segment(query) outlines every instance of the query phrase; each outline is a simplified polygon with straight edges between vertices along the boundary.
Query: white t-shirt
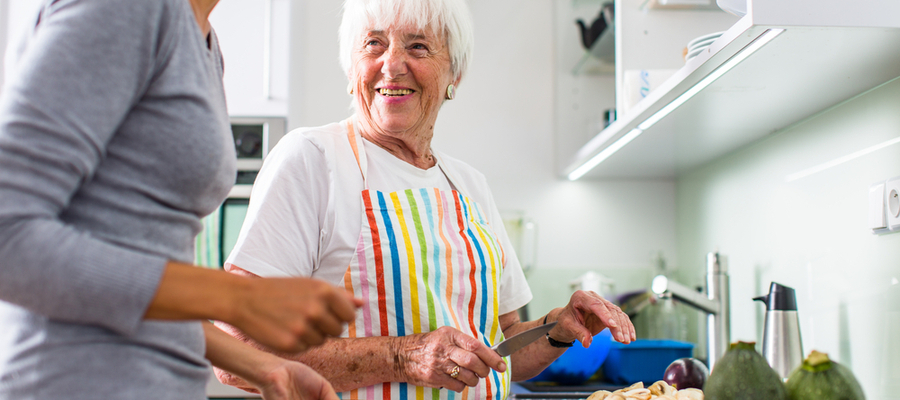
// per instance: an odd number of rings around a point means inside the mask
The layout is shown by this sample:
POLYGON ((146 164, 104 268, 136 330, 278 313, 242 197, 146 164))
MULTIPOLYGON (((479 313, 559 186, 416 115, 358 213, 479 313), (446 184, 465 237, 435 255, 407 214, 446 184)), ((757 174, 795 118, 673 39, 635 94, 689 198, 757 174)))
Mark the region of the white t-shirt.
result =
MULTIPOLYGON (((355 252, 362 225, 361 191, 365 189, 361 172, 348 140, 347 129, 343 123, 334 123, 321 127, 296 129, 282 138, 265 160, 253 187, 247 215, 235 246, 226 262, 263 277, 303 276, 317 278, 339 285, 355 252)), ((367 140, 362 140, 368 163, 367 169, 369 189, 387 193, 414 188, 456 189, 479 204, 487 215, 486 220, 495 231, 506 255, 500 286, 500 315, 514 311, 528 303, 532 295, 483 175, 465 163, 437 152, 440 164, 425 171, 407 163, 367 140), (458 187, 451 186, 442 168, 453 177, 458 187)))

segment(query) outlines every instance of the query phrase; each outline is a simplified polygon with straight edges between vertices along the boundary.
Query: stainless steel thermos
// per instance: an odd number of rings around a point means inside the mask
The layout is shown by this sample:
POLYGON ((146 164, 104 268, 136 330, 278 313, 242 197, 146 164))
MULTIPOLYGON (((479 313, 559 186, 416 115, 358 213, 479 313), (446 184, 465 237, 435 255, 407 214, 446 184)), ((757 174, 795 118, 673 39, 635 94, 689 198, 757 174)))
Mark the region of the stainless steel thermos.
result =
POLYGON ((753 298, 766 304, 766 309, 763 345, 763 355, 773 369, 784 379, 801 364, 803 352, 800 332, 795 293, 794 289, 777 283, 771 282, 769 294, 753 298))

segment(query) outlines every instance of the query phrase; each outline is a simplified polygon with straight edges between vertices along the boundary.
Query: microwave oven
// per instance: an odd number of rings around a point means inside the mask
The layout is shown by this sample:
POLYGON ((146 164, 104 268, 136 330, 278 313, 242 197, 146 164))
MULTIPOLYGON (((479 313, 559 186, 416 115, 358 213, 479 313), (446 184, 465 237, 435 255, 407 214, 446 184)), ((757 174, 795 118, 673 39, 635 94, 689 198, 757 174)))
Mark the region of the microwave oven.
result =
POLYGON ((286 125, 286 119, 278 117, 231 117, 231 127, 237 160, 237 173, 235 185, 228 197, 249 198, 249 190, 256 176, 262 165, 264 159, 281 138, 285 135, 286 125))
POLYGON ((234 246, 247 212, 252 185, 265 158, 286 132, 286 119, 281 117, 231 117, 230 121, 237 159, 237 173, 234 184, 227 197, 216 211, 202 219, 203 227, 195 242, 195 264, 212 268, 222 268, 224 262, 234 246))

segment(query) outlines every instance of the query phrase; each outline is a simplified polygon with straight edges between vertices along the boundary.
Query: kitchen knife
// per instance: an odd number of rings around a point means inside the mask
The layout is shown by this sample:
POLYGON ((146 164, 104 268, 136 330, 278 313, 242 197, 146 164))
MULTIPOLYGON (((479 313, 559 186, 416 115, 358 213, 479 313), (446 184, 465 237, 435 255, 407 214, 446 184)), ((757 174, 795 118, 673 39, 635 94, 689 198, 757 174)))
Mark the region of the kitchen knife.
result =
POLYGON ((505 357, 524 347, 547 334, 558 322, 552 322, 519 333, 511 337, 492 347, 501 357, 505 357))

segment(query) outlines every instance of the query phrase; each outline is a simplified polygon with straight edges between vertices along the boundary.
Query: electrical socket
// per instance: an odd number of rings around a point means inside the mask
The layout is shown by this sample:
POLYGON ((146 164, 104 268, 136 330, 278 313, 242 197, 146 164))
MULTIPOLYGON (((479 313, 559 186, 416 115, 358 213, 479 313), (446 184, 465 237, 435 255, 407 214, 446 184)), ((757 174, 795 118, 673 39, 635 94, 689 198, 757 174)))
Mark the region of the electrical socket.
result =
POLYGON ((870 186, 869 191, 869 210, 868 227, 876 234, 889 232, 888 226, 886 220, 885 202, 886 198, 885 191, 885 181, 881 181, 870 186))
POLYGON ((887 216, 887 226, 893 231, 900 231, 900 177, 896 177, 885 181, 885 209, 887 216))

